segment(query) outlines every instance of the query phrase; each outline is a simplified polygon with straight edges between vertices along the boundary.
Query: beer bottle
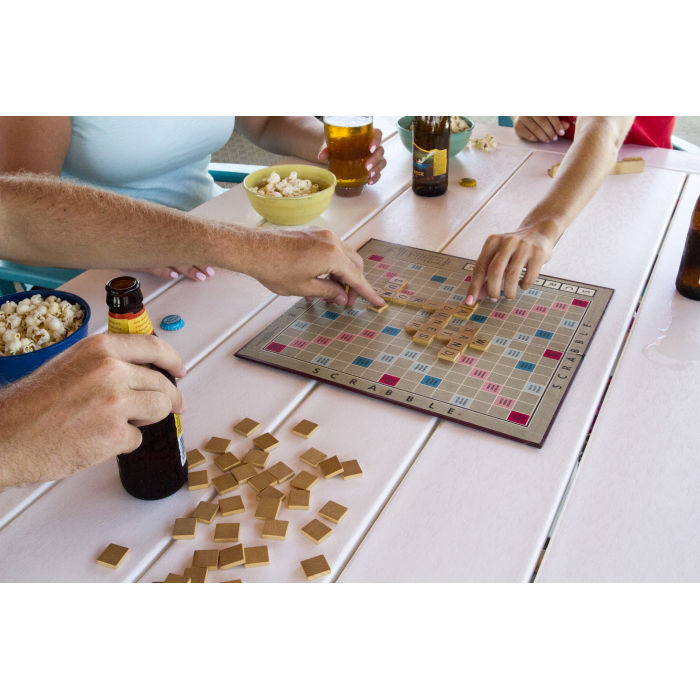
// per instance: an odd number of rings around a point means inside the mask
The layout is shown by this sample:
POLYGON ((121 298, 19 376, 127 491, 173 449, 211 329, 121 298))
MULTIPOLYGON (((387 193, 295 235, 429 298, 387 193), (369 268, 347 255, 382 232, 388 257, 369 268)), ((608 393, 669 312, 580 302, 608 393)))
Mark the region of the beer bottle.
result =
POLYGON ((412 188, 415 193, 422 196, 438 196, 446 193, 448 181, 448 157, 450 134, 450 116, 415 116, 413 122, 413 177, 412 188))
POLYGON ((676 281, 676 288, 681 295, 700 301, 700 198, 699 196, 694 209, 676 281))
MULTIPOLYGON (((139 428, 142 434, 142 443, 134 452, 117 456, 120 479, 125 490, 134 497, 146 500, 160 499, 168 496, 180 489, 187 479, 186 457, 180 416, 171 413, 159 422, 139 428)), ((128 275, 111 279, 106 286, 108 311, 108 332, 154 334, 153 328, 143 304, 143 297, 138 280, 128 275)), ((152 369, 159 371, 175 384, 175 379, 163 369, 151 365, 152 369)))

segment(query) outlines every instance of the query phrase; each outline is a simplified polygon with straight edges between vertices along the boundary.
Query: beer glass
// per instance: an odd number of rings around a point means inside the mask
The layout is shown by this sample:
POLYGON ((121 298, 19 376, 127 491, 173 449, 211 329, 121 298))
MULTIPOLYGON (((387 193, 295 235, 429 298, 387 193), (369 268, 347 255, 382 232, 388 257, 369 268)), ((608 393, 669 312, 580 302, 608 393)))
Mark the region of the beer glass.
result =
POLYGON ((343 196, 354 196, 360 194, 369 177, 364 163, 370 154, 369 150, 373 134, 373 121, 371 116, 324 116, 325 137, 329 153, 329 170, 337 177, 336 194, 343 196))

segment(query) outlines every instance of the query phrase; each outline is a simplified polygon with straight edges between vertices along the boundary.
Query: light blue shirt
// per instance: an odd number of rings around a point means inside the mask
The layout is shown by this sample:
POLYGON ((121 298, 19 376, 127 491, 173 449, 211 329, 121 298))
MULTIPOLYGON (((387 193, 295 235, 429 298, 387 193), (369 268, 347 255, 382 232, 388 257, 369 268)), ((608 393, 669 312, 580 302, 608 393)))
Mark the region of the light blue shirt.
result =
POLYGON ((235 117, 89 117, 74 116, 71 143, 60 175, 135 198, 142 199, 187 211, 224 191, 213 180, 208 171, 211 155, 228 141, 234 128, 235 117))

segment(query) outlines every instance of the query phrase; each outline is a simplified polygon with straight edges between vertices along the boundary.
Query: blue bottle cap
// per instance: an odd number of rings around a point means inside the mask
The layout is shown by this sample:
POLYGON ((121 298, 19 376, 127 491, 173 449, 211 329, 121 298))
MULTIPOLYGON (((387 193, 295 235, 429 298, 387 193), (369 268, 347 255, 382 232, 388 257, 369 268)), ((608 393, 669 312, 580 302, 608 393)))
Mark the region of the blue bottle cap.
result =
POLYGON ((178 330, 184 326, 185 324, 184 320, 177 314, 171 314, 166 316, 161 320, 160 324, 160 328, 167 331, 173 331, 178 330))

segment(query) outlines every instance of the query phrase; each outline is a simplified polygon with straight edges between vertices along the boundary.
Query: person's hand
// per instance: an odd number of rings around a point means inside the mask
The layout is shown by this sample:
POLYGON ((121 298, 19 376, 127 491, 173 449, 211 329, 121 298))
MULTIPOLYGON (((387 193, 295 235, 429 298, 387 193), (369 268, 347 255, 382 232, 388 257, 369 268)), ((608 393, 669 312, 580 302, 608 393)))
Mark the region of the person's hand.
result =
POLYGON ((563 136, 570 125, 568 121, 562 121, 556 116, 519 116, 515 118, 514 126, 516 134, 521 138, 531 142, 540 142, 547 143, 557 140, 559 136, 563 136))
POLYGON ((215 274, 214 270, 211 266, 201 267, 189 265, 187 266, 174 266, 166 267, 144 268, 138 270, 158 277, 175 279, 182 275, 194 281, 204 281, 215 274))
POLYGON ((253 247, 252 256, 253 262, 246 271, 275 293, 283 295, 295 295, 307 297, 320 297, 340 305, 351 306, 359 294, 372 304, 380 306, 385 304, 362 274, 363 262, 361 256, 344 243, 330 230, 312 227, 295 229, 268 229, 261 231, 253 247), (350 286, 347 293, 344 288, 344 284, 350 286))
POLYGON ((163 374, 147 366, 153 363, 178 378, 184 376, 185 369, 176 351, 164 341, 152 335, 103 334, 83 339, 22 380, 0 390, 0 455, 0 487, 59 479, 121 453, 129 453, 139 446, 142 438, 137 426, 158 422, 171 412, 182 413, 184 407, 181 393, 163 374))
POLYGON ((506 298, 514 299, 518 285, 524 290, 528 289, 537 278, 543 264, 550 260, 557 237, 540 225, 531 225, 520 229, 512 233, 490 235, 485 242, 475 266, 465 300, 468 305, 487 296, 494 300, 499 300, 502 289, 506 298), (523 268, 527 268, 523 277, 519 280, 523 268))
MULTIPOLYGON (((370 155, 365 162, 365 167, 369 174, 368 184, 374 184, 381 178, 381 172, 387 164, 384 155, 384 150, 381 144, 382 136, 381 130, 375 128, 373 132, 373 137, 369 147, 370 155)), ((329 155, 327 145, 324 144, 318 155, 319 162, 327 162, 329 155)))

